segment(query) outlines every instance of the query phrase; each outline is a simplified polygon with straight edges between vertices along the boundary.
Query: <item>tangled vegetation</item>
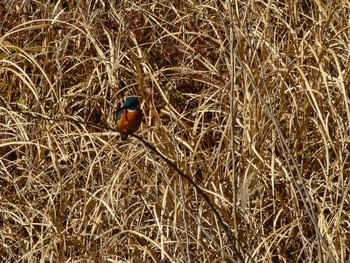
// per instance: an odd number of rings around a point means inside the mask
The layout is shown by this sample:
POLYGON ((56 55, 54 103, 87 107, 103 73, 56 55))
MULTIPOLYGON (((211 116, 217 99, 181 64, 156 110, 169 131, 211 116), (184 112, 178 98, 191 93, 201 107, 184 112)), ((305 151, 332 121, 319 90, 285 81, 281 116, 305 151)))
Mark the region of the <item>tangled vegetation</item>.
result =
POLYGON ((350 147, 349 71, 350 2, 346 1, 286 0, 282 1, 156 0, 123 1, 101 0, 1 0, 0 5, 0 256, 1 262, 350 262, 350 147), (140 131, 123 142, 115 128, 114 113, 127 96, 140 96, 144 118, 140 131))

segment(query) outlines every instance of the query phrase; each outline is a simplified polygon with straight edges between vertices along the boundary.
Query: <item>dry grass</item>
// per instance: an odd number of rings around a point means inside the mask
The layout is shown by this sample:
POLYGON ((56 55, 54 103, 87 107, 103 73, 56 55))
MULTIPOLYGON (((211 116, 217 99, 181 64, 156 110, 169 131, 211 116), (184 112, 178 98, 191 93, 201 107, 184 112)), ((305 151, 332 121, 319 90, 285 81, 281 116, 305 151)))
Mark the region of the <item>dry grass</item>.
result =
POLYGON ((147 1, 93 1, 3 0, 0 6, 0 236, 0 257, 2 262, 227 262, 238 261, 236 248, 245 262, 350 262, 350 171, 349 46, 350 26, 348 1, 232 1, 205 1, 167 0, 147 1), (136 137, 121 142, 118 132, 105 126, 114 127, 113 114, 120 102, 130 95, 140 95, 145 119, 138 135, 155 147, 158 153, 136 137), (216 217, 211 206, 206 202, 199 190, 161 157, 170 160, 205 192, 221 218, 216 217), (220 223, 221 219, 229 229, 229 234, 220 223), (229 239, 231 232, 239 242, 229 239))

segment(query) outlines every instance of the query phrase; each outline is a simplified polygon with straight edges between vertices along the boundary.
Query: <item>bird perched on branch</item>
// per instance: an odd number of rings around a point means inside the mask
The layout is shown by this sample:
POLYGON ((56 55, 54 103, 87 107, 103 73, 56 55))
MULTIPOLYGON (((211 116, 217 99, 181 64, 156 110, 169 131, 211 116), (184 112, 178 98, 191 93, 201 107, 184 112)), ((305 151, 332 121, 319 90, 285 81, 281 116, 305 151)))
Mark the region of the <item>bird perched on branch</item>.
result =
POLYGON ((116 116, 115 114, 117 124, 117 128, 122 131, 121 138, 122 140, 126 140, 128 136, 128 134, 131 134, 138 130, 141 124, 142 120, 142 112, 140 108, 140 102, 138 98, 136 97, 128 97, 125 101, 124 105, 116 111, 116 116))

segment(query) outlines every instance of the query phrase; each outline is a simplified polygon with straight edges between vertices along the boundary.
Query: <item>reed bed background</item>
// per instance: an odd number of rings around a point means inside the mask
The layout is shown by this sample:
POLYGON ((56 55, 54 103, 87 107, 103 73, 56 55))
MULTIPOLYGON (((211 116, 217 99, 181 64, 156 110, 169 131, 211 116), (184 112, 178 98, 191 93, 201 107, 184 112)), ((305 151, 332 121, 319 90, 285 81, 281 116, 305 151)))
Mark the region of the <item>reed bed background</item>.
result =
POLYGON ((349 94, 350 1, 262 1, 175 0, 137 1, 87 0, 65 1, 31 0, 0 0, 0 258, 4 262, 350 262, 350 236, 349 94), (130 94, 141 97, 144 121, 136 136, 121 142, 113 117, 115 110, 130 94), (199 186, 211 202, 206 203, 199 186), (189 182, 175 167, 194 181, 189 182))

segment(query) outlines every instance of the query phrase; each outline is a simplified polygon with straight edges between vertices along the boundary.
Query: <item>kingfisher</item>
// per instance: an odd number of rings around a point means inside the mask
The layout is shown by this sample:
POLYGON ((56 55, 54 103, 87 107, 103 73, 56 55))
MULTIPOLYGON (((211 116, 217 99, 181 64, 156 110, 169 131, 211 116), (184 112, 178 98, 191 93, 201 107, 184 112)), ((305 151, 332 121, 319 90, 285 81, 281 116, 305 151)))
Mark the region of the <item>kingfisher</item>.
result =
POLYGON ((138 98, 136 97, 128 97, 125 101, 124 105, 117 110, 115 115, 117 124, 117 128, 122 131, 121 138, 122 140, 126 140, 128 136, 128 134, 131 134, 138 130, 141 124, 142 120, 142 112, 140 108, 140 102, 138 98))

